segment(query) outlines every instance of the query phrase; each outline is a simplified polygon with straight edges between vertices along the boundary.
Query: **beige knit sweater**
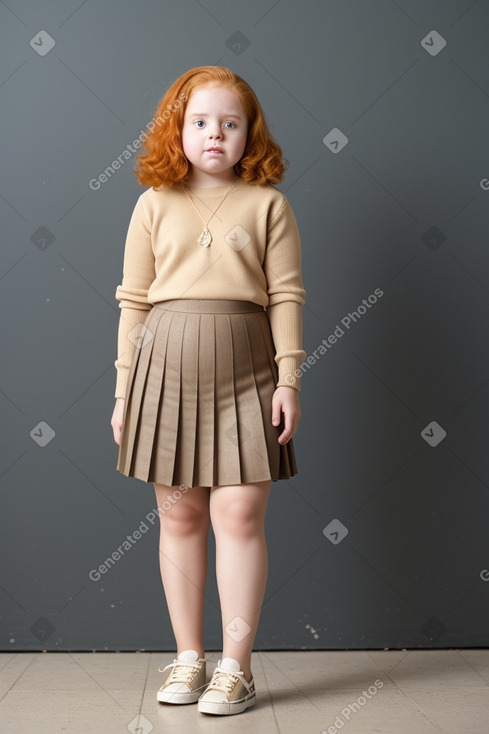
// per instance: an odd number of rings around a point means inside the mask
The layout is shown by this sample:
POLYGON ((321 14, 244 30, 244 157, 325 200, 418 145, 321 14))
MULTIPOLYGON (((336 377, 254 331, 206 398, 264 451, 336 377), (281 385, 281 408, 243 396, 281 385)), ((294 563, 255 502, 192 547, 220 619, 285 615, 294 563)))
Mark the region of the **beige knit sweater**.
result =
POLYGON ((302 306, 305 302, 305 291, 302 280, 300 239, 294 214, 284 194, 272 185, 252 185, 238 179, 231 185, 206 188, 185 187, 181 184, 146 190, 137 200, 129 225, 125 246, 122 284, 118 285, 115 296, 121 308, 118 335, 118 355, 114 364, 117 371, 115 397, 125 398, 130 368, 136 347, 136 340, 131 337, 131 331, 145 320, 154 302, 180 298, 249 300, 265 307, 269 317, 278 367, 278 386, 285 385, 301 390, 299 371, 295 372, 307 355, 302 348, 302 306), (200 245, 196 241, 205 225, 222 200, 221 205, 208 223, 213 240, 207 248, 200 245))

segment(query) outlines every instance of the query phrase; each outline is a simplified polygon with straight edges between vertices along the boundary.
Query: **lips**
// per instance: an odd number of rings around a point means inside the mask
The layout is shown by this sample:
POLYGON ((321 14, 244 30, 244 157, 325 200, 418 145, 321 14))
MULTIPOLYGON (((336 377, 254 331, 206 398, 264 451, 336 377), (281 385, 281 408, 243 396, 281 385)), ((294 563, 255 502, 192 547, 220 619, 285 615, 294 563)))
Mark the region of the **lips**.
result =
POLYGON ((212 147, 208 149, 205 151, 208 152, 222 153, 222 149, 218 147, 212 147))

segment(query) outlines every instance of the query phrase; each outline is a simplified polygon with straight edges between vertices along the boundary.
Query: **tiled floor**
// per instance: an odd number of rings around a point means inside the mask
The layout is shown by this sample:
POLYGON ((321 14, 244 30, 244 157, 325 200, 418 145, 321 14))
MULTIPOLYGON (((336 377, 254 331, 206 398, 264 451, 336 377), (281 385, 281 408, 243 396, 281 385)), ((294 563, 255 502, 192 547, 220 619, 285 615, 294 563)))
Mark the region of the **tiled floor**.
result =
MULTIPOLYGON (((92 734, 154 733, 241 732, 257 734, 364 734, 489 734, 489 650, 458 650, 253 652, 252 667, 257 693, 257 704, 243 713, 232 716, 215 716, 198 713, 196 704, 180 706, 157 703, 156 691, 168 674, 157 671, 173 660, 176 653, 0 653, 0 731, 12 734, 54 734, 58 732, 92 734)), ((207 653, 209 679, 220 653, 207 653)))

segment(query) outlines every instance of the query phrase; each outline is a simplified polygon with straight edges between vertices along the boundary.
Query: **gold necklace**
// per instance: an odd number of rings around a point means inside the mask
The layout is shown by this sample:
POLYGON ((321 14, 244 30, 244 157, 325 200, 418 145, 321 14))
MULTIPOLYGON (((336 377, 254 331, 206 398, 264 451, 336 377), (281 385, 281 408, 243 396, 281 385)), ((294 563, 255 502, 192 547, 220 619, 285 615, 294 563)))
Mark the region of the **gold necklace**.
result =
POLYGON ((237 176, 233 181, 231 186, 224 196, 219 204, 207 221, 204 218, 196 206, 186 188, 184 184, 183 186, 184 190, 187 194, 190 201, 204 223, 203 229, 197 240, 197 244, 204 247, 208 247, 212 240, 212 236, 208 228, 208 224, 217 212, 227 197, 231 192, 233 188, 235 182, 239 177, 237 176))

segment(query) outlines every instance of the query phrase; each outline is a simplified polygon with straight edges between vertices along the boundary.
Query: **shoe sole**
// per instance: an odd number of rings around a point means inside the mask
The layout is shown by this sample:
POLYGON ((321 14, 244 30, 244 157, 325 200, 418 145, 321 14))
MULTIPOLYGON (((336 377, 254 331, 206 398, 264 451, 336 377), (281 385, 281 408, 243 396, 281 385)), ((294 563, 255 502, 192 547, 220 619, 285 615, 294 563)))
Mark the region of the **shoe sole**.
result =
POLYGON ((166 690, 157 692, 157 700, 162 703, 179 704, 183 704, 196 703, 207 687, 207 684, 192 692, 186 693, 178 693, 166 690))
POLYGON ((239 713, 256 704, 256 695, 255 693, 240 702, 214 702, 198 701, 198 711, 204 713, 223 715, 230 715, 239 713))

